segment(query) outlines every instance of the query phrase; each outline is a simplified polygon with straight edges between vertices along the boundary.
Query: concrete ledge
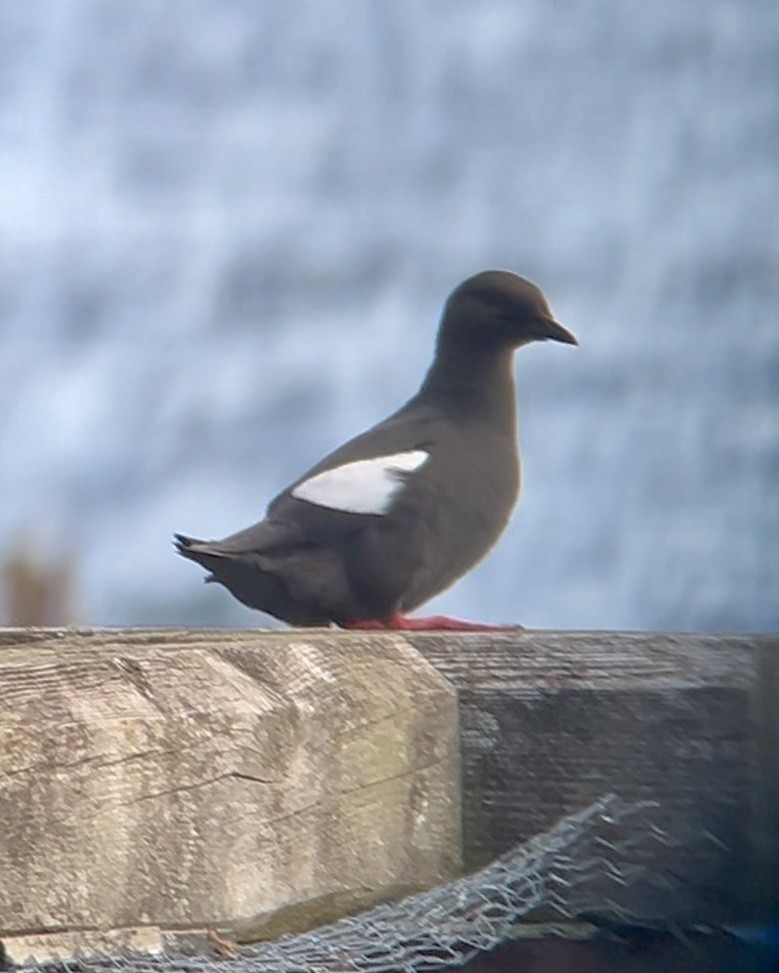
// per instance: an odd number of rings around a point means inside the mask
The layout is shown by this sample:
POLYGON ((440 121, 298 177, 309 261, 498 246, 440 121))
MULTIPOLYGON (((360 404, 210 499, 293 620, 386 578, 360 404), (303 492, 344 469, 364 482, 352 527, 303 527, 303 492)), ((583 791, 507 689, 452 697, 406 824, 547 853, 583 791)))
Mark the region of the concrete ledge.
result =
POLYGON ((324 895, 343 888, 424 887, 449 879, 459 866, 459 762, 455 694, 447 682, 405 640, 313 631, 300 633, 5 630, 0 635, 0 914, 3 933, 21 934, 143 926, 190 928, 232 923, 297 900, 324 895))

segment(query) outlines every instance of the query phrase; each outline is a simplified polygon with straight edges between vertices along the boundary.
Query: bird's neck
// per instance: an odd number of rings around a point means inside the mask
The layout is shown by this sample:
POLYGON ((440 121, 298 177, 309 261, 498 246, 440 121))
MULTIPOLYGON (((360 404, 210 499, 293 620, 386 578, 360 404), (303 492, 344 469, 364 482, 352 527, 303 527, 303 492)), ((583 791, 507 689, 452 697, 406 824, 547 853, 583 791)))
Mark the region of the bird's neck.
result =
POLYGON ((462 349, 439 346, 436 356, 423 382, 420 392, 429 400, 437 401, 447 412, 462 412, 483 418, 512 434, 516 428, 516 395, 513 368, 513 349, 501 348, 475 349, 466 355, 462 349))

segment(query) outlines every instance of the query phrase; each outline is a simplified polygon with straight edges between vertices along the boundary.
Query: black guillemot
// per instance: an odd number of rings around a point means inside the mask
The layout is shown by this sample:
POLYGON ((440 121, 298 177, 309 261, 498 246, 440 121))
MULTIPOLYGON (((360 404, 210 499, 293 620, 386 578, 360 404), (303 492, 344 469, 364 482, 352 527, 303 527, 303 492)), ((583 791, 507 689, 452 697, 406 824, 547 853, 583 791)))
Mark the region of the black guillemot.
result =
POLYGON ((206 580, 222 583, 240 602, 296 626, 327 626, 369 629, 489 629, 497 627, 438 616, 411 619, 405 615, 450 586, 487 554, 506 526, 520 490, 513 352, 521 345, 549 339, 575 345, 576 337, 555 320, 543 292, 528 280, 506 271, 485 271, 465 280, 450 294, 443 312, 433 361, 417 394, 388 418, 336 449, 271 501, 264 520, 221 541, 203 541, 175 534, 177 551, 210 571, 206 580))

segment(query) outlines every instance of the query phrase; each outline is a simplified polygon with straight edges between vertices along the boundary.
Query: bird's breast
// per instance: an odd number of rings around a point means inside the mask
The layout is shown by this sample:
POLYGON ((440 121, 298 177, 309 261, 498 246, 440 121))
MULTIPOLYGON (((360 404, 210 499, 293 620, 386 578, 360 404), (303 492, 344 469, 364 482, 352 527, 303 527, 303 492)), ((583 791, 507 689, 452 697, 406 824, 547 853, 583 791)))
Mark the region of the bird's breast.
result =
POLYGON ((515 441, 496 437, 492 442, 482 442, 476 451, 464 449, 458 441, 433 457, 428 465, 427 478, 419 484, 425 495, 417 500, 415 488, 410 489, 401 502, 408 505, 408 519, 414 523, 413 547, 417 565, 402 605, 403 610, 410 610, 451 585, 485 556, 505 529, 518 496, 520 477, 515 441))

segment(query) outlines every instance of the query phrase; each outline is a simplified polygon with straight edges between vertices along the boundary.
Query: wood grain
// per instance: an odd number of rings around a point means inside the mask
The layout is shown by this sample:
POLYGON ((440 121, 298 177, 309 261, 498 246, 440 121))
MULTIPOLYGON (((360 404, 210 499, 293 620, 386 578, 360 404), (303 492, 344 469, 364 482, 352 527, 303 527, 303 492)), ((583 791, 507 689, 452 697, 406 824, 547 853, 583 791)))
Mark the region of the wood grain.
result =
POLYGON ((429 886, 450 877, 460 864, 459 787, 456 703, 451 685, 404 641, 316 631, 279 633, 225 632, 21 630, 0 633, 0 929, 6 933, 146 925, 186 928, 219 925, 343 888, 429 886))
POLYGON ((779 637, 723 636, 668 633, 528 632, 517 634, 410 634, 408 639, 456 686, 460 705, 463 793, 464 858, 473 868, 550 825, 556 819, 611 791, 630 801, 656 801, 656 819, 667 834, 667 851, 654 863, 658 870, 683 876, 689 887, 689 902, 697 920, 756 915, 776 907, 779 870, 779 637))

